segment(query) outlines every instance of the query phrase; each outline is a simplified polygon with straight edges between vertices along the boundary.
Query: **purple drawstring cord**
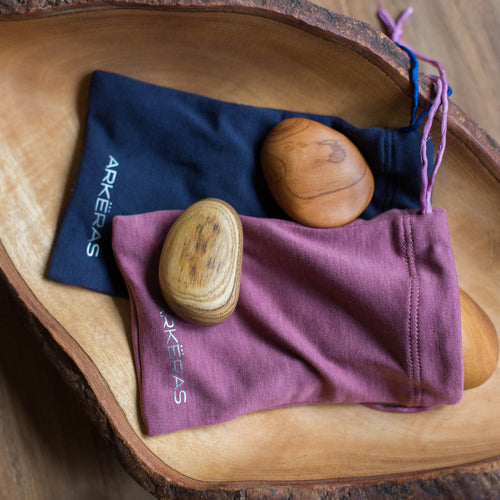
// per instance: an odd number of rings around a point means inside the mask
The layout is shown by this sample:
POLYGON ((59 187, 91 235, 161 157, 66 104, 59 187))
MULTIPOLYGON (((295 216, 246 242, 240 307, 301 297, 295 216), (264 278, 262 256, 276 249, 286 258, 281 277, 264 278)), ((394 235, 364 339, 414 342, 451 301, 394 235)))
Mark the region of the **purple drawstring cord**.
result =
POLYGON ((396 23, 384 9, 380 8, 378 13, 380 18, 390 31, 392 40, 403 48, 413 53, 415 57, 431 64, 437 68, 439 72, 439 77, 431 75, 426 75, 436 84, 436 94, 425 123, 422 136, 421 155, 422 169, 421 173, 422 185, 422 189, 420 198, 421 204, 421 213, 432 213, 431 196, 436 174, 441 164, 446 144, 448 105, 448 86, 445 71, 441 63, 416 52, 410 47, 402 43, 401 39, 403 35, 403 24, 413 13, 413 7, 408 7, 399 18, 396 23), (427 141, 428 141, 433 120, 440 105, 442 105, 441 125, 440 134, 440 141, 431 175, 428 179, 427 141))
POLYGON ((424 407, 408 407, 402 406, 388 405, 372 403, 364 403, 364 405, 372 409, 386 411, 386 412, 409 413, 415 413, 427 411, 435 408, 434 406, 424 407))
MULTIPOLYGON (((420 197, 421 207, 421 213, 432 213, 431 196, 437 171, 442 161, 446 142, 448 103, 449 90, 444 69, 440 63, 416 52, 410 47, 402 43, 401 39, 403 34, 402 24, 413 14, 413 10, 410 6, 403 13, 396 23, 384 9, 379 8, 379 16, 391 33, 391 39, 409 54, 412 67, 412 81, 414 85, 414 90, 412 116, 412 123, 408 129, 412 129, 419 124, 415 118, 415 114, 418 97, 418 79, 416 67, 414 63, 415 58, 428 62, 437 67, 440 76, 426 75, 436 86, 436 95, 429 109, 423 129, 420 153, 421 159, 421 175, 422 189, 420 197), (441 104, 442 106, 441 131, 440 142, 430 177, 428 177, 428 168, 427 145, 434 118, 441 104)), ((393 406, 381 404, 365 403, 365 406, 378 410, 406 413, 412 413, 430 410, 435 407, 407 407, 393 406)))

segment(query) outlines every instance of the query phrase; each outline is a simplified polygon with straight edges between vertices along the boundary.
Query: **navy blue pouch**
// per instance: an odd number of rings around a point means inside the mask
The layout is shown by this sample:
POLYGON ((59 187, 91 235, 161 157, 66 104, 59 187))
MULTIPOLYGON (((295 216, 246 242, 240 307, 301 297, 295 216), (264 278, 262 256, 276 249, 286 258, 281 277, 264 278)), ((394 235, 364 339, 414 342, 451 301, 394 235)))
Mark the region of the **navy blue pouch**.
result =
MULTIPOLYGON (((111 245, 111 221, 113 216, 135 214, 168 209, 184 209, 194 202, 206 197, 217 197, 229 203, 242 215, 258 217, 287 218, 271 197, 261 172, 259 161, 261 143, 272 127, 286 118, 298 116, 307 117, 334 128, 347 136, 361 151, 371 168, 375 179, 375 191, 372 201, 361 217, 367 219, 393 208, 420 208, 420 152, 421 132, 377 128, 359 129, 336 117, 256 107, 225 102, 185 92, 157 86, 99 70, 93 74, 90 88, 85 140, 76 180, 55 240, 48 275, 51 280, 84 287, 108 294, 127 296, 126 289, 113 257, 111 245)), ((432 148, 428 147, 428 157, 432 165, 432 148)))

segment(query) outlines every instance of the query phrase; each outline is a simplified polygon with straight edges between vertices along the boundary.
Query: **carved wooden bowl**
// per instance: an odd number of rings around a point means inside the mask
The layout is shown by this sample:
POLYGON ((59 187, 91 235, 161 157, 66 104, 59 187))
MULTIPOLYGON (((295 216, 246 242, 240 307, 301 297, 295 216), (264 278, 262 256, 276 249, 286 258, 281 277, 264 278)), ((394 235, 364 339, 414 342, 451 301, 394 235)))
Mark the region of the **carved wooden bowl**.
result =
MULTIPOLYGON (((55 231, 77 169, 83 136, 87 91, 92 70, 103 69, 151 82, 234 102, 338 115, 358 126, 406 126, 410 101, 406 57, 388 38, 365 25, 302 1, 164 0, 160 9, 103 9, 91 0, 85 12, 65 12, 65 3, 33 3, 28 13, 24 2, 12 2, 1 22, 1 67, 0 174, 0 266, 5 279, 24 305, 46 350, 68 382, 82 395, 97 425, 115 449, 122 464, 138 482, 161 499, 203 494, 213 497, 289 497, 316 498, 348 488, 351 493, 402 496, 404 491, 461 491, 488 475, 500 476, 500 369, 484 385, 466 392, 460 404, 413 415, 379 412, 360 405, 331 405, 287 408, 250 414, 222 425, 189 430, 151 438, 144 433, 138 410, 137 386, 131 349, 128 301, 49 281, 45 277, 55 231)), ((456 107, 451 105, 447 151, 435 188, 434 205, 447 208, 460 284, 488 313, 499 331, 500 319, 498 215, 500 211, 500 149, 456 107)), ((429 87, 422 81, 421 100, 429 99, 429 87)), ((140 8, 140 0, 126 3, 140 8)), ((103 5, 126 6, 118 1, 103 5)))

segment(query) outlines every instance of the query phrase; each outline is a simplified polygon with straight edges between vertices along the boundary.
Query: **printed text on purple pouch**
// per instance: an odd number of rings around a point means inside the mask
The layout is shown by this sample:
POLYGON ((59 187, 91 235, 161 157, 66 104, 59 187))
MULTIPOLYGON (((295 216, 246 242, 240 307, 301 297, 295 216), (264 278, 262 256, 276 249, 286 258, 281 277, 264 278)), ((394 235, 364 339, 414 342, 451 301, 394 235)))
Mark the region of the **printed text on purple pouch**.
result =
POLYGON ((94 213, 91 228, 91 234, 86 247, 86 255, 90 257, 98 258, 100 250, 100 240, 102 236, 102 229, 106 222, 107 217, 112 208, 111 193, 118 174, 117 168, 119 164, 113 156, 109 155, 109 159, 107 164, 104 169, 104 175, 100 184, 100 190, 97 196, 93 209, 94 213))
POLYGON ((187 393, 185 389, 180 389, 185 383, 184 379, 182 358, 184 355, 183 345, 179 343, 179 342, 175 335, 176 330, 173 317, 166 313, 163 310, 159 312, 163 320, 163 332, 166 337, 166 341, 170 374, 172 378, 172 385, 173 399, 176 404, 182 404, 187 402, 187 393))

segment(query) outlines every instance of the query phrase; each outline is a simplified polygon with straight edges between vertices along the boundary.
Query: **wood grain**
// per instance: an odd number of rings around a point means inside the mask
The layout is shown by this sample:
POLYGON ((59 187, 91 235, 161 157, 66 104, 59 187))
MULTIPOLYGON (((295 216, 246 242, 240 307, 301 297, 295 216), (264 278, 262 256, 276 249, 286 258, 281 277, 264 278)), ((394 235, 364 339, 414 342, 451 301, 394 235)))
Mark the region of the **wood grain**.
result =
POLYGON ((239 296, 243 250, 243 233, 240 219, 234 208, 225 202, 214 198, 199 200, 186 209, 175 221, 167 235, 162 249, 158 273, 161 291, 167 303, 174 312, 187 321, 204 326, 216 325, 226 320, 233 312, 237 304, 239 296))
POLYGON ((303 118, 289 118, 276 125, 268 134, 261 148, 261 166, 267 184, 274 198, 280 206, 293 220, 310 227, 325 228, 337 227, 353 220, 363 212, 372 199, 374 188, 374 180, 371 170, 359 150, 345 135, 322 124, 303 118))
POLYGON ((464 372, 464 389, 469 389, 477 387, 484 383, 494 372, 498 363, 499 351, 498 337, 495 328, 490 319, 476 302, 465 292, 461 290, 460 293, 461 311, 463 356, 464 372))
MULTIPOLYGON (((2 149, 2 241, 8 242, 7 252, 36 296, 44 295, 44 308, 32 300, 29 290, 22 295, 27 308, 22 313, 43 317, 47 310, 65 306, 58 316, 39 326, 47 352, 59 353, 55 361, 72 387, 84 396, 93 418, 133 477, 159 498, 178 498, 206 490, 208 498, 234 497, 234 488, 246 490, 247 498, 271 495, 283 498, 305 489, 310 496, 424 497, 438 491, 443 497, 474 498, 499 488, 499 443, 495 416, 498 412, 498 372, 452 411, 440 411, 438 420, 418 415, 410 421, 401 416, 383 416, 363 408, 289 410, 247 417, 213 433, 200 430, 154 441, 128 438, 116 430, 129 424, 141 437, 128 336, 128 309, 125 301, 102 300, 93 294, 49 284, 41 279, 59 211, 77 162, 88 74, 97 64, 144 79, 243 102, 341 114, 359 124, 374 123, 396 126, 405 121, 408 98, 403 81, 392 85, 393 72, 385 73, 361 59, 354 69, 348 64, 353 53, 341 47, 332 55, 329 39, 301 33, 299 47, 292 41, 300 22, 288 27, 232 14, 231 23, 225 23, 222 13, 205 14, 190 21, 180 13, 168 18, 138 11, 113 17, 106 12, 76 15, 63 23, 53 20, 14 21, 2 24, 0 39, 3 74, 2 104, 9 111, 0 117, 2 149), (434 470, 411 475, 420 450, 426 450, 432 442, 441 452, 425 465, 434 470), (460 424, 469 431, 450 442, 435 429, 460 424), (63 342, 56 335, 75 320, 82 325, 82 334, 63 342), (368 462, 360 461, 352 447, 353 437, 364 430, 367 434, 362 451, 368 462), (264 482, 278 468, 286 485, 277 482, 272 494, 264 482), (100 378, 95 368, 113 364, 117 378, 100 378), (74 352, 77 345, 95 360, 92 368, 84 354, 68 360, 64 352, 74 352), (37 170, 37 185, 21 182, 19 172, 29 173, 37 170), (304 431, 299 423, 312 419, 321 427, 321 432, 304 431), (374 85, 374 94, 363 103, 363 81, 374 85), (174 470, 158 462, 165 449, 174 470), (220 57, 199 58, 200 46, 220 57), (92 395, 110 393, 109 400, 96 402, 92 395), (197 449, 196 460, 185 460, 188 449, 197 449), (99 311, 99 322, 87 318, 89 310, 99 311), (365 106, 366 114, 357 117, 354 104, 365 106), (104 414, 101 407, 114 408, 117 402, 122 410, 104 414), (283 441, 278 438, 285 427, 293 438, 283 441), (312 93, 305 95, 299 89, 314 82, 312 93), (382 477, 373 476, 375 465, 383 465, 382 477), (79 312, 70 306, 77 300, 86 305, 79 312), (157 60, 171 69, 166 78, 157 60), (378 440, 393 443, 382 452, 378 440), (61 46, 65 46, 67 57, 56 57, 61 46), (487 411, 477 414, 477 406, 486 405, 487 411), (189 64, 197 63, 196 79, 189 64), (374 84, 387 80, 386 89, 374 84), (257 31, 262 42, 250 36, 257 31), (75 369, 85 366, 85 376, 75 369), (54 147, 47 151, 47 137, 54 147), (155 456, 144 454, 148 447, 155 456), (349 85, 341 84, 349 75, 349 85), (262 446, 270 453, 262 456, 262 446), (237 478, 228 486, 227 478, 237 478), (141 29, 147 23, 148 35, 141 29)), ((66 415, 68 401, 53 392, 49 399, 58 426, 41 426, 42 417, 27 410, 32 393, 23 392, 21 373, 43 384, 31 359, 17 367, 3 360, 0 382, 3 392, 25 398, 20 406, 7 403, 2 418, 6 440, 2 442, 3 490, 8 498, 34 498, 46 490, 48 497, 80 498, 84 495, 73 484, 99 488, 104 498, 122 498, 128 487, 115 467, 96 483, 96 470, 110 459, 94 442, 81 447, 83 457, 75 457, 73 442, 75 431, 66 415), (60 444, 53 451, 67 460, 45 460, 33 452, 35 443, 42 449, 58 427, 60 444), (16 427, 23 418, 31 425, 16 427)), ((443 60, 454 92, 454 98, 492 136, 499 139, 498 60, 498 2, 421 1, 407 26, 405 38, 421 51, 443 60)), ((437 180, 435 202, 450 209, 450 227, 461 284, 483 306, 498 327, 499 315, 498 225, 492 225, 488 213, 498 214, 498 193, 494 179, 468 147, 475 142, 476 131, 463 141, 452 129, 445 162, 437 180)), ((321 1, 324 6, 377 24, 373 1, 321 1)), ((406 3, 393 0, 383 4, 394 14, 406 7, 406 3)), ((37 8, 38 3, 11 3, 16 9, 37 8)), ((35 354, 39 348, 25 345, 35 354)))

